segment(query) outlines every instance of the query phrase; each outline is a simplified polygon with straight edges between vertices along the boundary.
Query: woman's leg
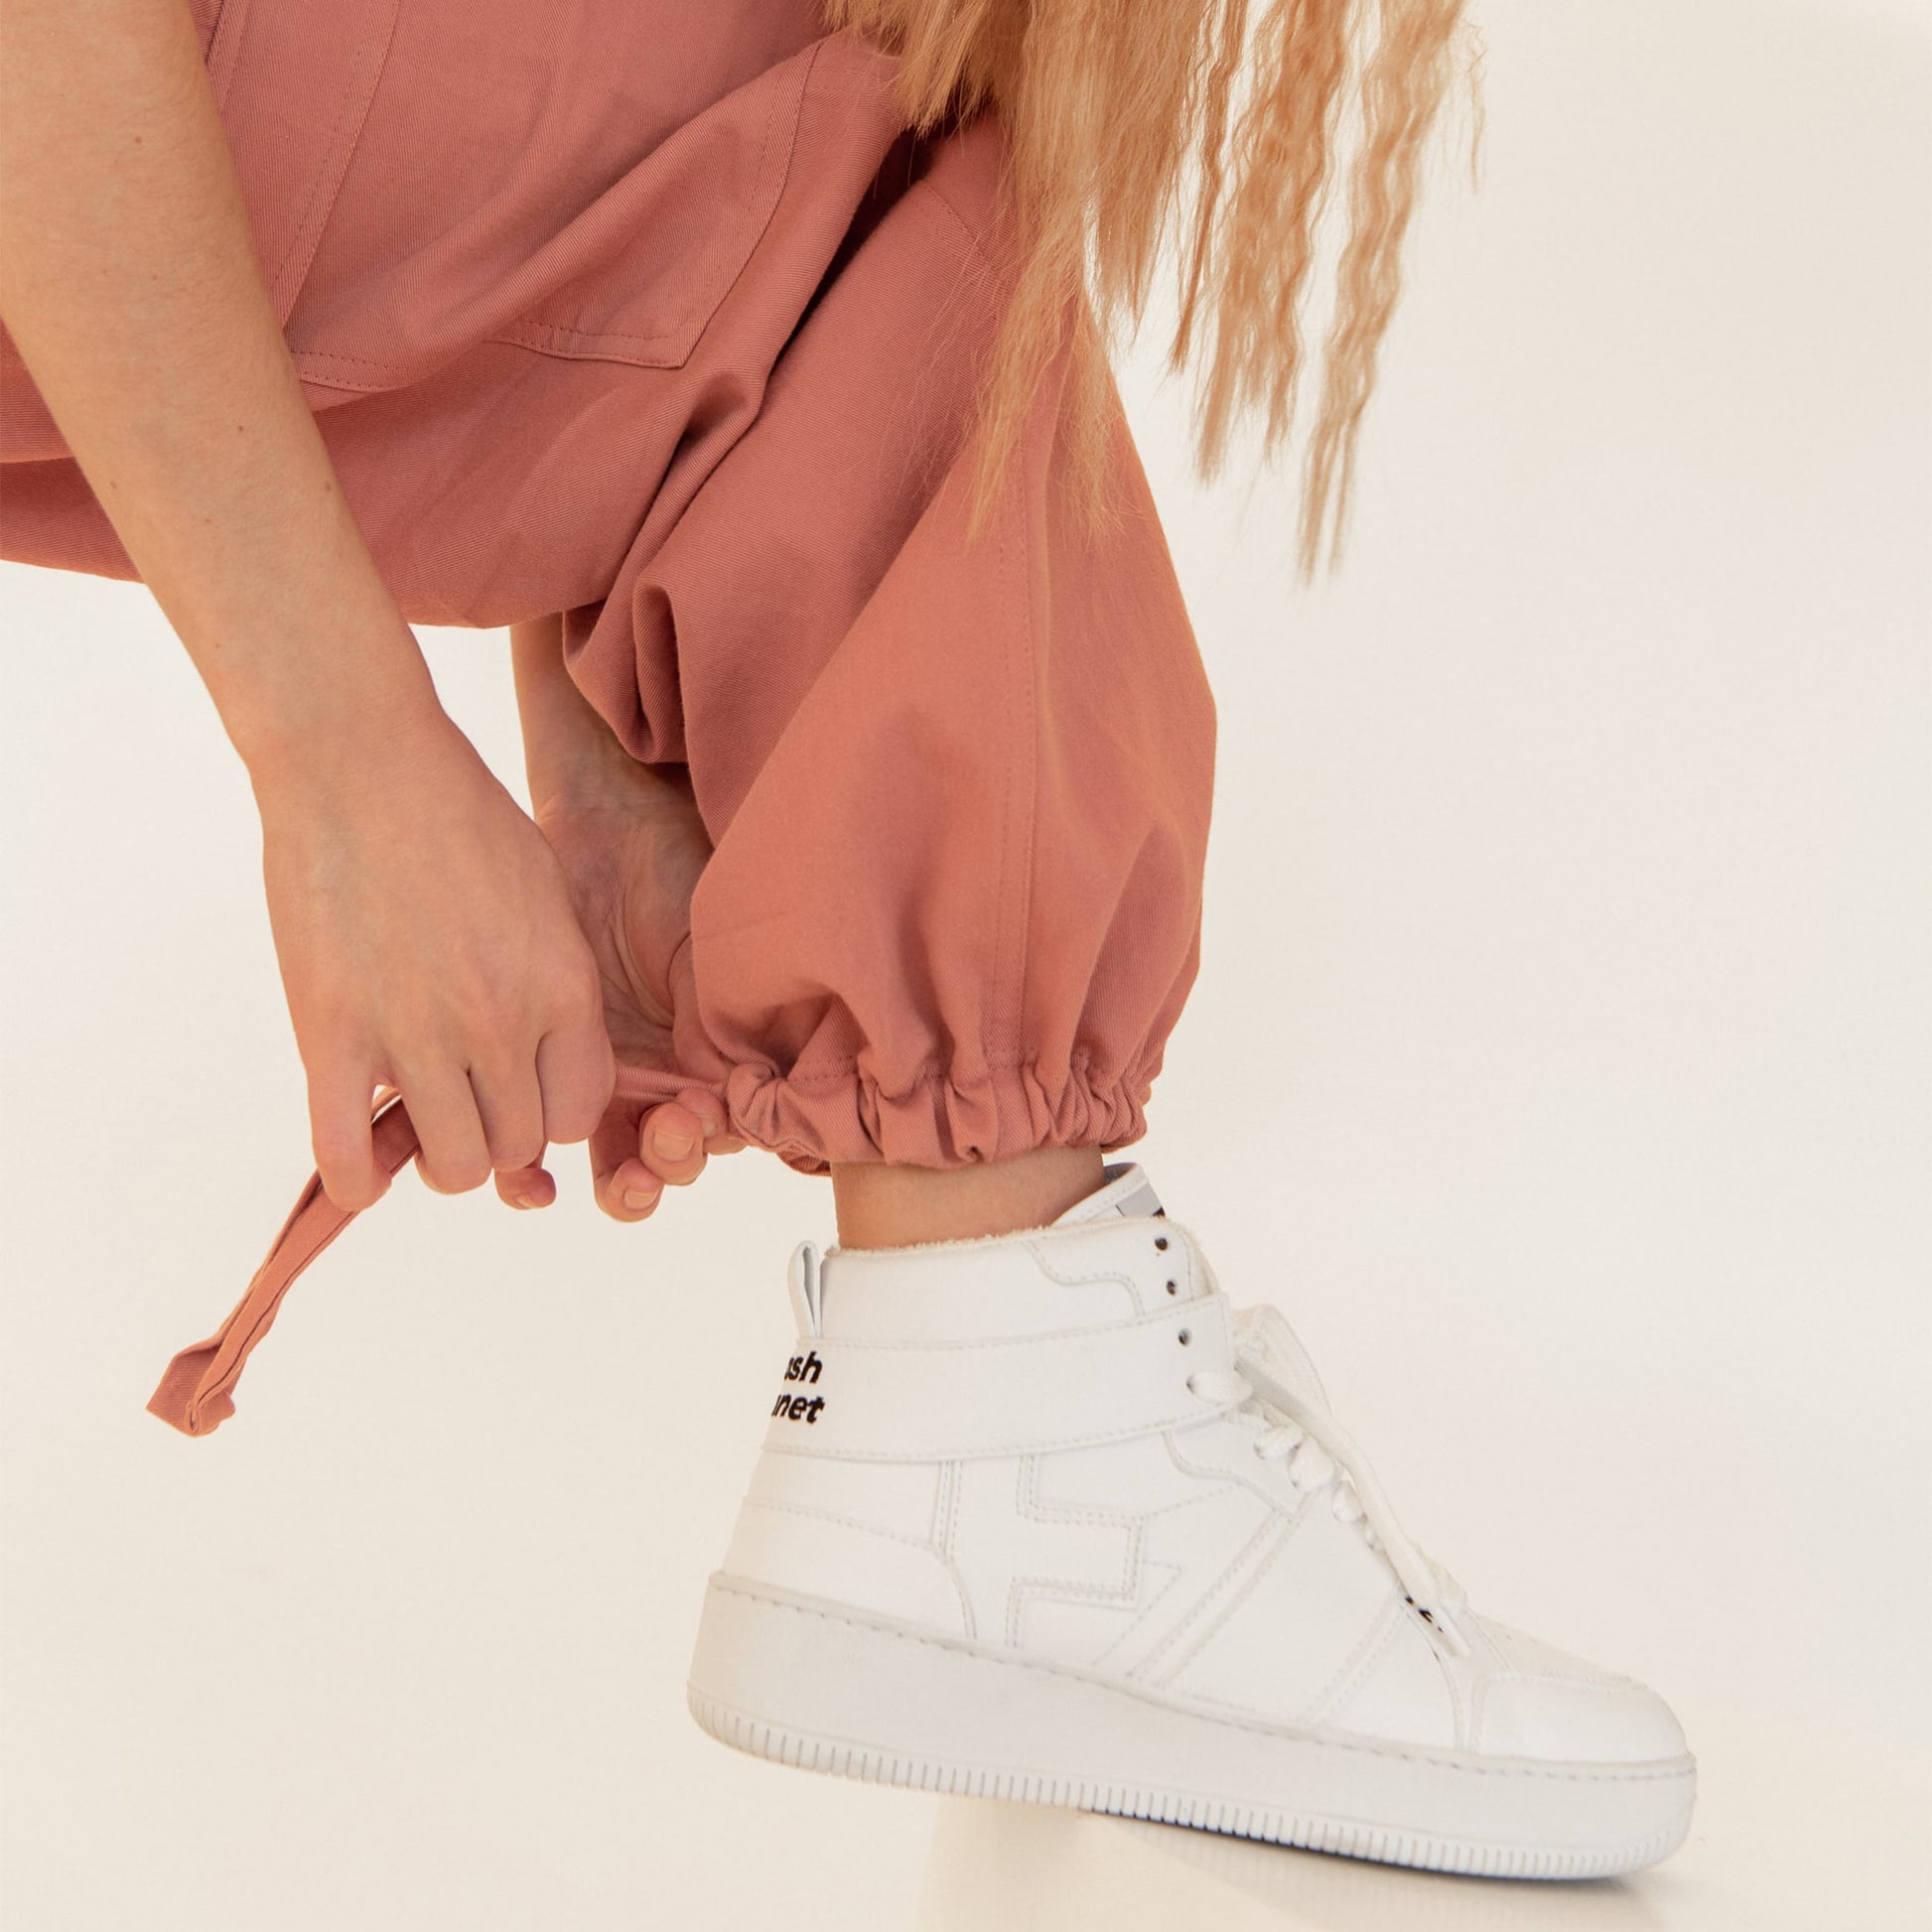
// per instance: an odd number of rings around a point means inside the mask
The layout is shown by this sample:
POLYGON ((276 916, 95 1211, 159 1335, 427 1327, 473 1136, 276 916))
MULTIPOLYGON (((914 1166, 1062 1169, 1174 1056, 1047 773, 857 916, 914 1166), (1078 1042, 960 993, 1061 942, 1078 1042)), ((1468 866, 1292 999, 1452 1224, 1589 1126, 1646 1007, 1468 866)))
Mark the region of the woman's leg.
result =
MULTIPOLYGON (((562 858, 605 979, 607 1023, 627 1063, 671 1066, 677 985, 672 965, 689 938, 691 896, 710 850, 686 784, 632 759, 571 682, 561 656, 562 620, 551 617, 512 627, 513 662, 533 811, 562 858)), ((994 1234, 1046 1223, 1101 1183, 1102 1160, 1098 1147, 1040 1149, 990 1164, 947 1170, 848 1162, 832 1168, 840 1240, 848 1247, 890 1246, 994 1234)), ((663 1186, 689 1184, 702 1174, 708 1154, 736 1150, 720 1099, 707 1088, 650 1107, 620 1102, 591 1147, 597 1198, 617 1219, 643 1219, 654 1209, 663 1186)), ((538 1205, 552 1196, 548 1178, 533 1171, 498 1178, 499 1191, 514 1205, 538 1205)))
POLYGON ((832 1170, 840 1245, 849 1249, 886 1248, 993 1236, 1047 1224, 1103 1183, 1103 1157, 1098 1146, 1040 1149, 987 1165, 949 1170, 930 1170, 891 1164, 838 1164, 832 1170))
POLYGON ((1099 1149, 1131 1142, 1195 967, 1214 742, 1211 701, 1151 499, 1117 410, 1106 470, 1109 515, 1093 523, 1069 486, 1060 361, 1045 375, 1017 461, 980 525, 973 524, 975 385, 1005 298, 994 245, 998 138, 984 127, 952 141, 872 228, 789 342, 756 418, 663 531, 640 543, 602 605, 568 615, 564 648, 574 680, 636 755, 687 768, 713 850, 690 903, 696 1031, 720 1062, 733 1132, 808 1172, 835 1172, 853 1240, 1035 1219, 1094 1176, 1099 1149), (1045 1149, 1059 1159, 952 1183, 845 1174, 845 1169, 990 1170, 1045 1149))

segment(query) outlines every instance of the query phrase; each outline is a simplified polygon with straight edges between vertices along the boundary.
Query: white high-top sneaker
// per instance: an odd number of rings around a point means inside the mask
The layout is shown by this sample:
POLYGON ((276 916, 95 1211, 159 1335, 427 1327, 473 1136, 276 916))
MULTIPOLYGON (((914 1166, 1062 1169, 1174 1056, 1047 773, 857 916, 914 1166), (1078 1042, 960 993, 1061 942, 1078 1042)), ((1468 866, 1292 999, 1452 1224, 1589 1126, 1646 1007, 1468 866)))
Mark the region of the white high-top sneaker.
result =
POLYGON ((1285 1321, 1273 1311, 1232 1311, 1192 1237, 1164 1215, 1139 1168, 1126 1168, 1053 1226, 999 1239, 886 1251, 797 1251, 790 1276, 799 1330, 725 1566, 711 1579, 689 1682, 693 1715, 723 1741, 770 1759, 877 1781, 1128 1814, 1405 1864, 1501 1875, 1580 1877, 1626 1871, 1665 1857, 1688 1831, 1696 1772, 1678 1724, 1653 1693, 1473 1615, 1450 1580, 1408 1541, 1285 1321))

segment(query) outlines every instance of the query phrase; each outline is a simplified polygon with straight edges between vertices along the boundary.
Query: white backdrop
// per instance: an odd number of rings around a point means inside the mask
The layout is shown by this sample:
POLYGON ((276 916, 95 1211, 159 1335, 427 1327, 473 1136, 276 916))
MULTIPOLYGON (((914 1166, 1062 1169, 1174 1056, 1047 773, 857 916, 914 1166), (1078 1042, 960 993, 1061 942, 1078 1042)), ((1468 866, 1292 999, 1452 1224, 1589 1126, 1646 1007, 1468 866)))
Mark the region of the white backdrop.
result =
MULTIPOLYGON (((1235 1296, 1281 1303, 1415 1530, 1499 1614, 1651 1679, 1683 1708, 1706 1764, 1701 1824, 1681 1858, 1644 1879, 1556 1893, 1435 1881, 1080 1821, 884 1795, 733 1759, 682 1715, 686 1646, 756 1442, 790 1242, 831 1232, 826 1191, 755 1156, 727 1164, 642 1231, 603 1224, 571 1155, 560 1207, 529 1218, 404 1184, 298 1288, 218 1439, 188 1444, 141 1411, 165 1358, 226 1312, 308 1168, 300 1086, 261 907, 248 789, 180 651, 137 589, 6 569, 0 1313, 0 1914, 23 1928, 201 1927, 220 1902, 249 1928, 467 1927, 1132 1925, 1211 1907, 1225 1925, 1905 1925, 1926 1781, 1928 944, 1928 37, 1921 7, 1648 0, 1576 9, 1489 0, 1485 187, 1437 184, 1370 420, 1352 551, 1338 581, 1306 593, 1288 572, 1289 487, 1191 479, 1180 398, 1137 355, 1125 383, 1223 712, 1205 964, 1141 1150, 1173 1210, 1204 1233, 1235 1296)), ((426 637, 448 703, 507 777, 518 771, 503 638, 426 637)))

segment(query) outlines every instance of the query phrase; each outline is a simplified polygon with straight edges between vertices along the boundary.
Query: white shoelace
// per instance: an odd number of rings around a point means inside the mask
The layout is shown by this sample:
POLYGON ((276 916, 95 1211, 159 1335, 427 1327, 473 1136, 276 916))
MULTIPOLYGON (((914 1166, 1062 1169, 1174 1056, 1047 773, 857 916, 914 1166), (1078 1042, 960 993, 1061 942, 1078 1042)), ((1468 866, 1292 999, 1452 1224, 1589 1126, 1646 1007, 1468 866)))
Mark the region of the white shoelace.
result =
POLYGON ((1385 1558, 1414 1608, 1434 1633, 1453 1654, 1467 1655, 1469 1645, 1453 1620, 1464 1599, 1454 1581, 1420 1550, 1405 1533, 1362 1450, 1322 1405, 1306 1399, 1268 1369, 1270 1346, 1299 1364, 1307 1364, 1299 1344, 1276 1310, 1263 1309, 1240 1311, 1236 1317, 1239 1368, 1197 1371, 1187 1386, 1202 1399, 1229 1406, 1235 1415, 1256 1425, 1252 1447, 1263 1459, 1283 1462, 1295 1487, 1311 1494, 1332 1483, 1331 1508, 1341 1521, 1362 1523, 1364 1536, 1385 1558))

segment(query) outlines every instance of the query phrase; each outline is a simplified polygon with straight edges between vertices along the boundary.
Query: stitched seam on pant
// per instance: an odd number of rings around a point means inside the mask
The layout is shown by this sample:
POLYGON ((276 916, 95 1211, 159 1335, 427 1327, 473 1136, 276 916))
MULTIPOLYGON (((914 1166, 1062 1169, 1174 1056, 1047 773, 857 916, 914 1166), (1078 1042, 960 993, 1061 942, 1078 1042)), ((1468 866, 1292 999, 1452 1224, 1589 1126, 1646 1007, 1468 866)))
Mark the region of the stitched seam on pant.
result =
POLYGON ((1003 519, 999 540, 999 573, 1005 595, 1001 601, 1018 619, 1018 630, 1009 633, 1004 653, 1002 725, 1007 752, 999 835, 1000 861, 996 889, 992 949, 987 968, 987 996, 981 1008, 980 1044, 982 1063, 990 1065, 995 1057, 993 1040, 999 1037, 1002 1056, 1025 1048, 1024 1001, 1035 784, 1035 710, 1032 687, 1035 656, 1032 630, 1029 464, 1003 487, 1003 494, 1021 519, 1021 555, 1016 569, 1014 535, 1003 519))
POLYGON ((336 128, 329 145, 327 167, 312 185, 309 201, 268 283, 278 318, 286 327, 340 195, 372 103, 379 88, 398 22, 400 6, 391 5, 379 46, 369 42, 358 49, 359 65, 343 101, 336 128))
POLYGON ((825 40, 810 46, 797 86, 770 100, 761 131, 754 203, 737 220, 733 245, 724 252, 732 267, 718 284, 715 300, 708 289, 699 306, 704 315, 693 334, 688 322, 672 330, 634 336, 612 330, 581 331, 564 326, 519 321, 491 340, 568 359, 630 360, 617 345, 630 345, 643 367, 684 366, 735 288, 742 281, 776 216, 794 166, 805 102, 825 40), (661 344, 677 350, 669 363, 650 359, 661 344), (775 171, 775 181, 767 192, 765 179, 775 171), (788 121, 788 129, 781 143, 777 136, 788 121), (595 345, 615 345, 599 353, 595 345))
POLYGON ((1034 601, 1035 557, 1035 529, 1030 507, 1035 497, 1035 465, 1038 460, 1030 442, 1022 445, 1028 455, 1022 479, 1020 552, 1023 674, 1021 688, 1025 729, 1021 740, 1024 762, 1024 845, 1021 851, 1021 872, 1016 888, 1019 928, 1011 1006, 1014 1044, 1024 1047, 1029 1039, 1026 1005, 1032 934, 1032 890, 1037 834, 1039 710, 1036 689, 1038 667, 1034 601))
MULTIPOLYGON (((1011 652, 1012 642, 1010 634, 1003 648, 1004 668, 1001 696, 1001 739, 1004 750, 1004 772, 997 843, 999 865, 996 879, 990 948, 983 975, 987 992, 980 1005, 978 1036, 981 1064, 992 1060, 991 1033, 1001 982, 1001 965, 1005 955, 1008 912, 1008 883, 1011 867, 1011 835, 1017 756, 1014 734, 1011 652)), ((998 540, 999 576, 1004 585, 1011 576, 1011 562, 1007 532, 1002 528, 998 540)))
POLYGON ((583 331, 514 317, 497 331, 466 345, 435 366, 416 368, 389 358, 358 356, 317 348, 299 348, 294 355, 303 378, 319 386, 358 393, 426 382, 454 361, 484 346, 503 346, 566 361, 596 361, 653 370, 685 366, 722 307, 744 277, 777 214, 794 166, 804 101, 825 41, 812 45, 796 87, 772 96, 759 136, 760 152, 754 203, 739 218, 734 242, 725 252, 731 270, 698 304, 703 320, 646 335, 610 330, 583 331), (767 191, 765 180, 775 173, 775 184, 767 191), (768 194, 768 203, 759 214, 759 201, 768 194))

